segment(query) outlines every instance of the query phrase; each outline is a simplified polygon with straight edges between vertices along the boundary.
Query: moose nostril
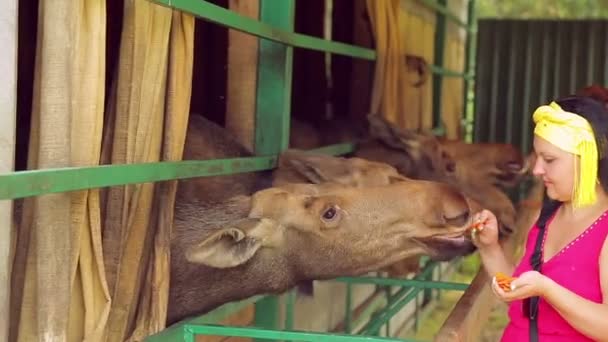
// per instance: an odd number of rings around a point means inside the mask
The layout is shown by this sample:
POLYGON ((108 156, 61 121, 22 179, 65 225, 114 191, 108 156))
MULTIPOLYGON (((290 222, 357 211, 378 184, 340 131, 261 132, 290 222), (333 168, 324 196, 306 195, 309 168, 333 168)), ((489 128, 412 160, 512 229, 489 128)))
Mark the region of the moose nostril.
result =
POLYGON ((510 171, 518 171, 522 169, 523 168, 523 164, 519 162, 515 161, 511 161, 507 163, 507 169, 510 171))
POLYGON ((513 229, 510 227, 502 223, 499 223, 499 240, 501 240, 513 234, 513 229))
POLYGON ((455 163, 453 162, 448 162, 446 165, 446 171, 450 172, 454 172, 455 170, 455 163))

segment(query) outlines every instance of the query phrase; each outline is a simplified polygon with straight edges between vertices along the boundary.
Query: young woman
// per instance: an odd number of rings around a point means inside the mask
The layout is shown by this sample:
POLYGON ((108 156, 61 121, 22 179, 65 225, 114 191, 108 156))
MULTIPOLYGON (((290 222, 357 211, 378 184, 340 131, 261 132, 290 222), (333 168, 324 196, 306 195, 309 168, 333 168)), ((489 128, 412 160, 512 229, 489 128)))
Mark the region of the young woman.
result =
POLYGON ((516 267, 508 262, 498 242, 496 216, 486 209, 473 218, 485 224, 475 239, 484 267, 492 277, 501 272, 518 278, 511 282, 511 287, 504 292, 493 277, 492 290, 502 300, 509 303, 509 322, 500 341, 608 341, 608 159, 604 154, 608 144, 608 113, 602 103, 588 97, 570 96, 540 107, 534 113, 534 148, 537 158, 532 172, 544 182, 546 192, 539 218, 529 232, 523 257, 516 267))

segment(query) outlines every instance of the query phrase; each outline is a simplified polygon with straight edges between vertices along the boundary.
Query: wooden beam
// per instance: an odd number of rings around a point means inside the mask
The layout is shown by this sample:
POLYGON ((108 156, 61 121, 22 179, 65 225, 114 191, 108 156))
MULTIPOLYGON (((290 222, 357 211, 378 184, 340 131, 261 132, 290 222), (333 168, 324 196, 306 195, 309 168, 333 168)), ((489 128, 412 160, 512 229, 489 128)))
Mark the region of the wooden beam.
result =
MULTIPOLYGON (((4 0, 0 5, 0 44, 1 48, 0 53, 0 174, 14 171, 16 98, 17 82, 17 46, 18 0, 4 0)), ((4 317, 0 322, 0 341, 8 341, 8 336, 10 285, 10 275, 12 263, 11 256, 11 248, 13 239, 12 200, 0 201, 0 317, 4 317)))
MULTIPOLYGON (((258 63, 258 37, 229 28, 228 35, 228 67, 226 115, 226 128, 233 133, 241 144, 253 152, 255 132, 255 116, 257 71, 258 63)), ((229 0, 229 9, 242 15, 257 20, 259 16, 259 0, 229 0)))
MULTIPOLYGON (((370 61, 358 59, 352 59, 352 73, 350 89, 350 106, 349 111, 350 117, 359 120, 365 120, 370 108, 370 102, 373 78, 372 80, 374 64, 370 61)), ((365 0, 355 0, 353 4, 354 8, 353 13, 353 44, 365 47, 372 47, 374 44, 369 20, 365 0)))

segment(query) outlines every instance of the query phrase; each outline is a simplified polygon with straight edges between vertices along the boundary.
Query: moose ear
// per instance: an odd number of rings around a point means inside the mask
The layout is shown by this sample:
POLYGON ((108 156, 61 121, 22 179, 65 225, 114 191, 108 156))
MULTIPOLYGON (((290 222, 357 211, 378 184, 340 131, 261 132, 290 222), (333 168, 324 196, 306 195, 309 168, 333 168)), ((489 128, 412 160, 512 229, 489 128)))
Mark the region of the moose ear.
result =
POLYGON ((402 129, 399 128, 382 117, 376 114, 369 114, 367 117, 369 123, 370 137, 377 139, 391 148, 402 150, 409 152, 422 148, 421 143, 420 134, 412 130, 402 129))
MULTIPOLYGON (((198 263, 217 268, 226 268, 235 267, 244 263, 251 259, 262 245, 260 238, 247 236, 245 231, 238 227, 229 227, 220 230, 201 242, 193 246, 186 251, 186 259, 193 263, 198 263)), ((258 221, 260 220, 246 219, 248 221, 258 221)), ((249 222, 254 224, 257 222, 249 222)))
POLYGON ((294 150, 288 150, 281 155, 281 164, 286 165, 310 182, 314 184, 318 184, 326 182, 335 182, 340 183, 350 176, 354 173, 349 163, 345 162, 343 158, 294 150))
POLYGON ((389 176, 389 184, 399 183, 401 182, 405 182, 409 180, 410 179, 406 177, 401 175, 396 175, 398 176, 389 176))
POLYGON ((390 147, 397 148, 401 148, 401 140, 398 133, 392 125, 384 118, 377 114, 369 114, 367 117, 369 125, 369 133, 371 137, 378 139, 390 147))

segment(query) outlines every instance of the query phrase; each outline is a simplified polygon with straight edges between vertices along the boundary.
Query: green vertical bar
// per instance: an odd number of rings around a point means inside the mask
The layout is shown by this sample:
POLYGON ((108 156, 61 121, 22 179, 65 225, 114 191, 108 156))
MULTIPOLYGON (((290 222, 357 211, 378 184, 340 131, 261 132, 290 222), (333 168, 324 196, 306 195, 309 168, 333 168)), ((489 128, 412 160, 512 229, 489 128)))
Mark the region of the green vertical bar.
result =
POLYGON ((557 31, 555 43, 555 52, 554 59, 555 57, 554 71, 554 75, 553 94, 552 98, 558 98, 560 95, 560 83, 561 81, 560 76, 563 71, 561 69, 561 55, 562 45, 563 25, 558 21, 556 23, 557 31))
MULTIPOLYGON (((531 119, 530 106, 530 93, 532 85, 531 86, 532 60, 534 37, 538 35, 538 31, 529 29, 532 25, 529 23, 525 23, 528 33, 525 38, 526 40, 526 45, 524 57, 524 88, 522 105, 520 117, 522 117, 521 124, 522 135, 521 136, 522 141, 520 145, 523 153, 528 153, 530 147, 530 123, 531 119)), ((541 78, 540 82, 542 87, 547 80, 541 78)), ((546 51, 543 51, 543 59, 546 55, 546 51)), ((541 33, 543 37, 539 39, 543 39, 545 33, 541 33)), ((541 68, 546 69, 541 64, 541 68)))
POLYGON ((420 301, 419 296, 416 296, 415 299, 415 305, 414 324, 414 332, 418 333, 420 326, 420 301))
POLYGON ((490 98, 490 87, 492 80, 492 66, 491 62, 492 56, 492 49, 487 47, 492 46, 493 33, 493 24, 487 20, 483 21, 476 22, 477 31, 476 46, 476 51, 474 59, 476 71, 475 74, 475 87, 474 110, 475 120, 473 124, 473 142, 488 141, 489 114, 491 105, 490 98), (483 113, 480 115, 477 113, 483 113))
POLYGON ((502 42, 503 34, 503 24, 496 22, 493 33, 494 38, 493 43, 493 48, 491 54, 492 58, 491 75, 490 108, 488 129, 489 131, 488 141, 495 142, 497 137, 497 112, 499 111, 498 104, 499 90, 500 74, 502 70, 499 63, 500 59, 499 51, 501 51, 499 46, 502 42))
MULTIPOLYGON (((521 152, 527 155, 531 150, 531 114, 530 103, 532 84, 532 53, 533 43, 542 43, 543 35, 546 25, 540 22, 535 24, 527 22, 524 27, 524 32, 529 32, 521 38, 525 39, 523 81, 523 94, 521 108, 517 113, 520 124, 521 135, 518 142, 521 152), (534 24, 538 29, 530 29, 534 24)), ((518 202, 526 198, 527 192, 527 187, 525 183, 518 186, 517 198, 518 202)), ((534 80, 537 86, 542 86, 543 78, 534 80)), ((546 55, 546 51, 542 51, 543 56, 546 55)), ((540 67, 544 70, 544 65, 540 67)))
POLYGON ((290 290, 287 294, 286 296, 287 296, 285 308, 286 313, 285 314, 285 329, 288 330, 293 330, 294 324, 294 311, 296 295, 294 290, 290 290))
MULTIPOLYGON (((391 294, 391 286, 385 286, 384 289, 386 297, 387 302, 391 301, 390 300, 391 294)), ((387 337, 389 337, 391 336, 390 329, 390 324, 391 320, 390 319, 386 321, 385 328, 385 333, 387 337)))
POLYGON ((547 101, 548 97, 548 78, 549 58, 550 36, 551 31, 553 27, 553 24, 549 22, 543 24, 543 27, 541 49, 541 61, 540 65, 541 71, 540 81, 539 98, 537 102, 539 104, 543 104, 547 101))
POLYGON ((517 55, 517 50, 516 46, 520 44, 518 41, 520 37, 516 25, 520 25, 522 23, 510 21, 508 24, 507 29, 509 33, 509 46, 508 69, 507 76, 508 82, 506 98, 506 110, 504 114, 506 115, 505 143, 513 143, 513 132, 515 109, 514 111, 515 93, 515 78, 517 55))
MULTIPOLYGON (((426 288, 421 292, 423 293, 423 297, 422 306, 426 306, 432 299, 432 289, 428 288, 426 288)), ((425 281, 432 282, 433 280, 433 273, 431 273, 429 274, 422 279, 425 281)))
POLYGON ((196 339, 193 330, 189 328, 185 328, 183 338, 184 342, 195 342, 196 339))
MULTIPOLYGON (((474 34, 476 26, 475 11, 475 0, 470 0, 468 4, 467 23, 468 30, 467 32, 465 52, 465 67, 464 74, 470 74, 473 67, 473 63, 475 54, 475 39, 476 33, 474 34)), ((474 115, 474 110, 473 106, 474 100, 469 98, 469 94, 471 91, 471 81, 467 78, 464 79, 463 100, 463 111, 465 118, 466 125, 465 128, 465 141, 470 143, 473 142, 473 127, 475 118, 474 115)))
POLYGON ((346 287, 346 293, 345 298, 346 296, 345 311, 345 333, 350 334, 352 330, 352 284, 347 282, 346 287))
MULTIPOLYGON (((577 72, 579 61, 579 51, 580 24, 577 22, 572 22, 570 31, 572 35, 572 39, 568 39, 570 45, 568 48, 571 54, 570 57, 570 68, 569 80, 568 93, 572 93, 576 91, 577 85, 577 72)), ((587 52, 590 56, 592 52, 588 50, 587 52)))
MULTIPOLYGON (((294 326, 294 311, 296 296, 295 290, 291 290, 286 294, 285 315, 284 329, 289 331, 293 330, 294 326)), ((286 341, 289 342, 291 341, 286 341)))
POLYGON ((587 55, 585 81, 585 85, 589 85, 594 82, 593 78, 594 72, 596 65, 595 61, 596 51, 596 40, 598 28, 598 22, 590 22, 585 26, 587 26, 588 32, 587 37, 588 35, 587 51, 586 53, 587 55))
MULTIPOLYGON (((435 279, 439 282, 441 282, 442 281, 443 271, 441 267, 441 265, 438 265, 440 266, 436 268, 436 277, 435 279)), ((442 289, 437 289, 435 293, 436 293, 435 299, 439 301, 441 298, 442 289)))
MULTIPOLYGON (((446 25, 446 16, 440 13, 436 13, 437 18, 436 23, 436 30, 434 46, 435 55, 434 58, 434 65, 438 67, 443 67, 445 43, 446 25)), ((440 132, 444 128, 441 116, 442 81, 442 75, 435 73, 433 76, 433 128, 439 128, 440 132)), ((446 6, 446 0, 437 0, 438 4, 442 6, 446 6)))
MULTIPOLYGON (((255 153, 259 155, 276 154, 287 148, 289 139, 289 124, 292 82, 292 70, 293 48, 285 45, 267 40, 261 39, 259 49, 257 88, 255 142, 255 153)), ((260 20, 275 27, 293 32, 294 24, 294 0, 283 0, 279 1, 267 0, 260 0, 260 20)), ((269 296, 255 304, 255 326, 270 329, 277 329, 279 322, 279 300, 277 296, 269 296)))
POLYGON ((255 326, 258 327, 268 329, 278 329, 279 315, 279 300, 277 296, 268 296, 255 304, 255 326))
POLYGON ((605 41, 603 45, 604 47, 604 55, 603 62, 604 60, 603 71, 603 82, 604 86, 608 85, 608 21, 603 24, 605 25, 604 26, 603 37, 605 41))
MULTIPOLYGON (((274 154, 279 153, 288 147, 292 78, 293 47, 262 39, 260 41, 258 67, 256 117, 255 152, 259 155, 274 154)), ((279 1, 267 0, 260 0, 260 11, 261 21, 275 27, 293 32, 294 24, 294 0, 283 0, 279 1)))

